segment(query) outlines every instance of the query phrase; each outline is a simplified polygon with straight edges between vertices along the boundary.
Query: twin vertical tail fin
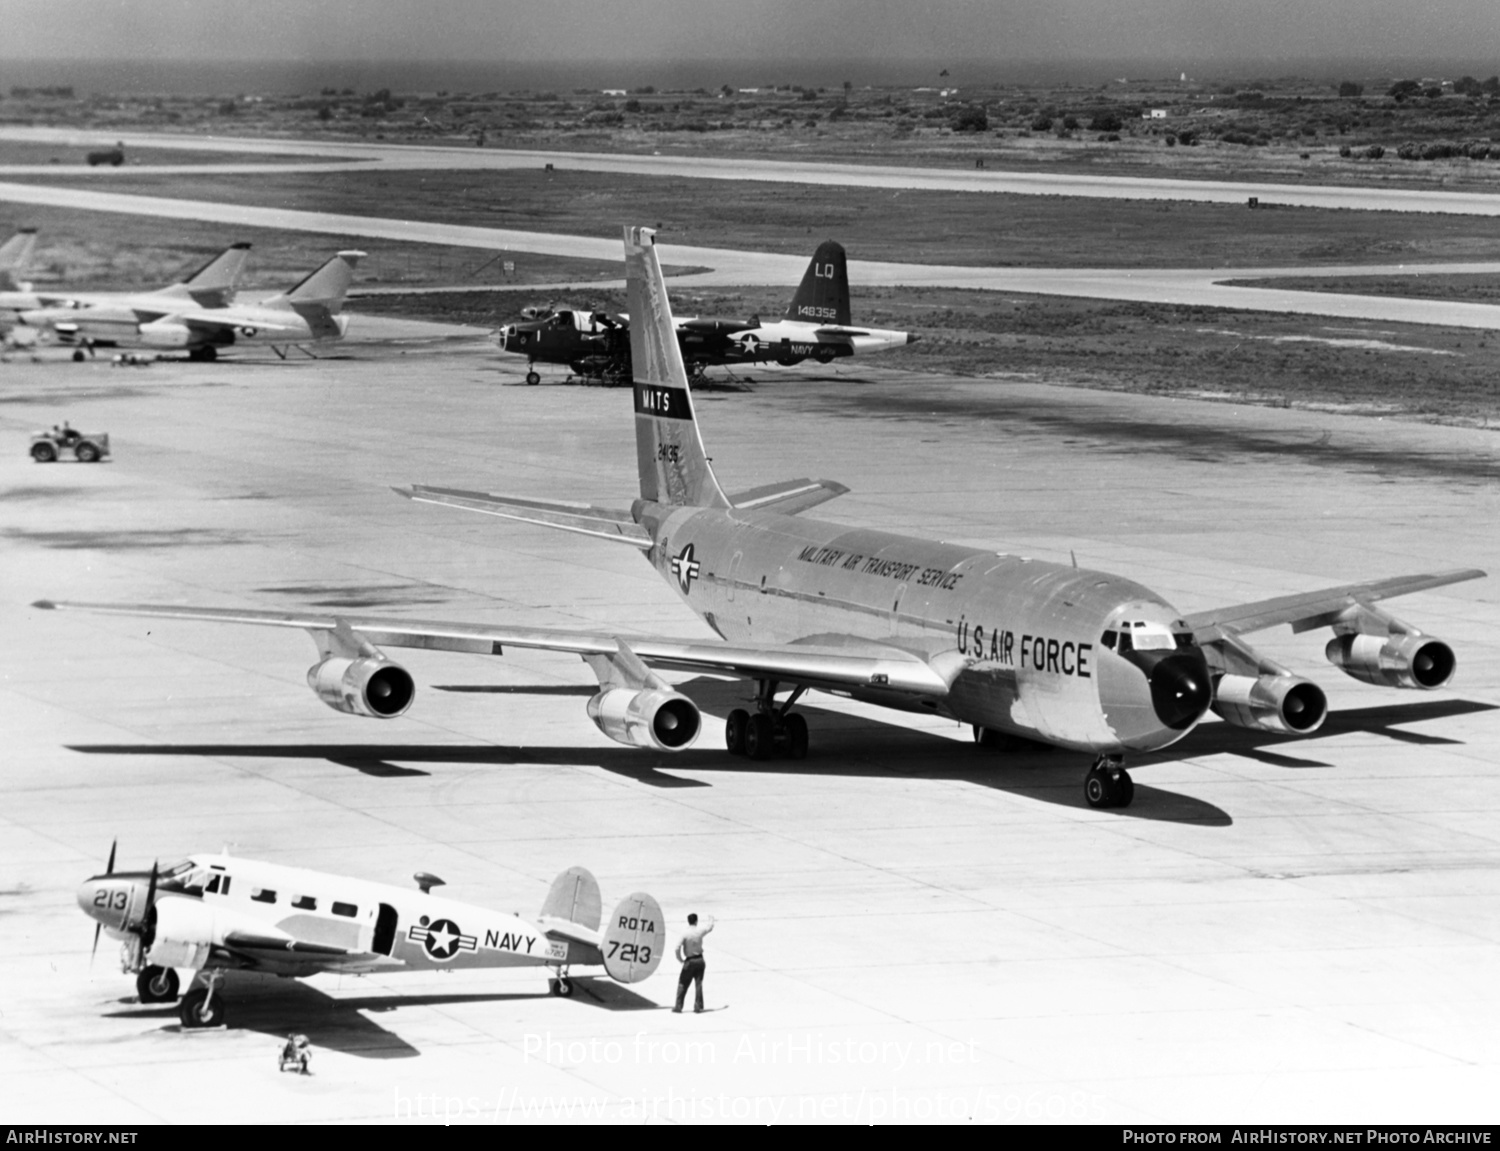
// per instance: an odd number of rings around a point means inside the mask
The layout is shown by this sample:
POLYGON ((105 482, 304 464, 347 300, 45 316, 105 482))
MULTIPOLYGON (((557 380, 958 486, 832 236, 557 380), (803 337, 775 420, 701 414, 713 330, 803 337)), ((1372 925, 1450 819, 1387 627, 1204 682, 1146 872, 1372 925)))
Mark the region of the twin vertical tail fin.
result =
POLYGON ((640 493, 643 500, 666 505, 727 508, 731 506, 714 475, 697 426, 688 381, 651 228, 626 227, 624 234, 640 493))
POLYGON ((20 230, 0 247, 0 290, 13 291, 24 291, 19 278, 30 264, 36 241, 36 228, 26 228, 20 230))
POLYGON ((602 900, 599 886, 594 876, 585 868, 575 866, 560 874, 553 882, 541 910, 541 918, 560 920, 594 930, 599 928, 602 915, 602 900))
POLYGON ((789 321, 832 324, 847 327, 852 324, 846 254, 842 246, 830 239, 819 246, 784 316, 789 321))

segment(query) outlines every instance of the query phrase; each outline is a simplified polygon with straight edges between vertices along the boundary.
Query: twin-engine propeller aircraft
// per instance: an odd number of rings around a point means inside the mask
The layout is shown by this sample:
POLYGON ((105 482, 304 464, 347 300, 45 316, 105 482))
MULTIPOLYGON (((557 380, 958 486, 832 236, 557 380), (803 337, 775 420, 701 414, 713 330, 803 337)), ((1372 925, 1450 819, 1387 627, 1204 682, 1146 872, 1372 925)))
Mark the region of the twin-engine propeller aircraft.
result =
POLYGON ((1330 627, 1327 660, 1357 680, 1385 687, 1432 689, 1449 683, 1457 663, 1452 649, 1378 606, 1390 597, 1480 577, 1483 571, 1461 570, 1377 580, 1185 615, 1144 586, 1119 576, 987 550, 806 519, 800 513, 849 490, 831 481, 800 479, 726 497, 705 454, 651 230, 625 231, 640 496, 627 511, 422 486, 400 491, 413 500, 472 510, 589 535, 638 549, 723 642, 339 614, 41 601, 38 606, 307 629, 321 654, 307 676, 313 692, 336 711, 381 718, 400 716, 413 702, 414 679, 381 649, 400 646, 500 655, 505 645, 578 653, 599 677, 587 714, 605 735, 623 744, 667 752, 690 745, 702 725, 698 707, 661 678, 656 669, 730 674, 757 682, 754 712, 736 708, 725 723, 728 751, 758 759, 807 754, 808 724, 792 707, 810 687, 901 710, 941 714, 972 725, 980 744, 1016 737, 1091 753, 1084 797, 1094 807, 1125 806, 1134 794, 1124 755, 1162 749, 1185 737, 1210 709, 1234 726, 1306 736, 1323 723, 1328 705, 1320 688, 1248 646, 1243 634, 1284 624, 1298 631, 1330 627))
MULTIPOLYGON (((918 337, 906 332, 852 326, 846 254, 842 246, 830 239, 818 247, 789 306, 781 320, 694 318, 676 320, 676 330, 685 366, 692 377, 701 377, 705 367, 775 362, 787 367, 810 359, 825 365, 836 359, 915 343, 918 337)), ((503 327, 496 338, 502 351, 526 355, 531 366, 526 378, 528 384, 540 383, 535 363, 565 363, 579 377, 623 384, 631 381, 631 349, 628 314, 548 308, 523 310, 522 321, 503 327)))
MULTIPOLYGON (((183 285, 113 303, 78 301, 65 306, 44 307, 20 313, 21 323, 53 333, 60 341, 81 345, 74 359, 98 346, 185 350, 190 360, 216 360, 219 349, 251 341, 269 345, 283 359, 287 348, 340 340, 347 332, 348 318, 340 313, 358 261, 366 253, 343 250, 288 290, 254 304, 233 304, 225 295, 209 296, 194 286, 214 265, 183 285)), ((248 243, 230 249, 242 264, 248 243)), ((239 281, 238 264, 232 280, 239 281)))
POLYGON ((577 866, 557 876, 535 921, 431 895, 444 881, 423 871, 414 875, 419 891, 222 855, 197 855, 164 869, 116 873, 113 845, 105 872, 87 879, 76 892, 81 909, 96 921, 95 950, 101 930, 122 942, 122 970, 135 974, 141 1002, 170 1002, 179 998, 179 969, 191 972, 189 988, 178 1011, 184 1028, 212 1027, 225 1022, 225 997, 219 992, 227 970, 239 970, 299 978, 326 972, 350 974, 534 966, 551 968, 550 994, 572 996, 571 967, 601 966, 618 983, 638 983, 656 972, 665 948, 665 924, 655 898, 639 891, 620 902, 601 926, 601 890, 590 872, 577 866))

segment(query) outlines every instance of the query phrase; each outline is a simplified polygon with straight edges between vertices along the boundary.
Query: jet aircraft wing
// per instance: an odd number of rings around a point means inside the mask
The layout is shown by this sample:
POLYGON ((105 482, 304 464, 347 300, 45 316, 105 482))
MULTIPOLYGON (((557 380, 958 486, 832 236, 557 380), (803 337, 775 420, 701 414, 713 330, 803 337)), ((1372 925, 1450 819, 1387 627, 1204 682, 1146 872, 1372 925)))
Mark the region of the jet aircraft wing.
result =
POLYGON ((210 330, 252 328, 257 332, 273 334, 278 333, 297 336, 307 336, 306 324, 294 326, 267 321, 258 315, 252 317, 241 313, 237 315, 232 307, 220 311, 181 311, 165 314, 160 318, 166 322, 181 323, 193 328, 210 330))
POLYGON ((1200 644, 1209 644, 1230 636, 1290 623, 1295 633, 1332 625, 1345 612, 1385 599, 1483 577, 1487 574, 1480 569, 1459 569, 1445 572, 1420 574, 1347 585, 1242 604, 1189 615, 1185 619, 1200 644))
POLYGON ((942 670, 920 653, 854 636, 819 636, 816 643, 770 644, 735 644, 646 636, 495 625, 256 610, 74 602, 41 600, 32 605, 41 609, 83 610, 97 613, 295 628, 314 633, 352 632, 373 645, 500 655, 505 645, 577 654, 612 656, 628 650, 653 667, 770 679, 813 687, 876 687, 897 693, 928 697, 944 697, 963 662, 942 670))

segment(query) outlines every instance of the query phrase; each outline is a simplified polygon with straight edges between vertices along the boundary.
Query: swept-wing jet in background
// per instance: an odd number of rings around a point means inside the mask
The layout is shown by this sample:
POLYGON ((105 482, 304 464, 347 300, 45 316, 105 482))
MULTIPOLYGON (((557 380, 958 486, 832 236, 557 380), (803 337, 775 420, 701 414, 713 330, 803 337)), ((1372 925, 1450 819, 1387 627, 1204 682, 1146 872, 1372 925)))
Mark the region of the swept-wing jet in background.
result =
POLYGON ((601 925, 602 900, 596 879, 578 866, 558 875, 535 921, 430 894, 443 881, 422 871, 415 876, 420 891, 224 855, 196 855, 163 870, 115 872, 113 847, 104 873, 88 878, 77 890, 78 906, 96 922, 95 947, 101 930, 122 942, 122 970, 137 975, 137 991, 144 1004, 178 999, 180 968, 194 972, 193 983, 181 998, 179 1013, 184 1028, 212 1027, 225 1022, 225 1000, 219 989, 228 969, 302 978, 325 972, 352 974, 539 966, 551 968, 550 994, 572 995, 571 966, 600 966, 618 983, 637 983, 655 973, 665 950, 665 926, 660 906, 652 896, 638 892, 621 901, 601 925))
MULTIPOLYGON (((0 301, 4 301, 4 294, 12 292, 30 293, 30 284, 23 282, 20 278, 30 264, 36 243, 36 228, 24 228, 19 230, 0 247, 0 301)), ((9 306, 0 302, 0 309, 9 306)))
MULTIPOLYGON (((340 313, 358 261, 366 253, 343 250, 287 291, 255 304, 216 303, 188 283, 186 293, 171 289, 114 306, 83 306, 78 310, 50 308, 21 313, 21 323, 51 329, 60 339, 88 346, 103 345, 186 351, 191 360, 216 360, 219 349, 251 341, 267 344, 284 357, 283 349, 343 339, 349 319, 340 313)), ((233 252, 249 245, 237 245, 233 252)))
POLYGON ((1378 606, 1390 597, 1480 577, 1483 571, 1461 570, 1375 580, 1187 615, 1144 586, 1120 576, 983 549, 806 519, 800 513, 848 490, 835 482, 801 479, 726 496, 706 456, 650 229, 626 229, 639 498, 626 511, 424 486, 400 492, 410 498, 560 528, 635 547, 723 642, 474 623, 452 623, 306 611, 39 602, 38 607, 70 607, 123 614, 305 628, 320 654, 307 676, 314 694, 339 712, 385 719, 403 714, 414 699, 414 679, 381 649, 402 646, 498 655, 506 645, 579 654, 597 675, 600 691, 588 701, 588 715, 604 734, 623 744, 669 752, 690 745, 701 727, 699 708, 653 669, 729 674, 757 682, 755 711, 733 710, 724 729, 731 754, 805 756, 808 724, 792 707, 807 689, 816 688, 901 710, 940 714, 972 725, 981 744, 1007 734, 1085 752, 1095 757, 1085 780, 1085 800, 1095 807, 1125 806, 1134 795, 1123 757, 1164 748, 1185 737, 1210 709, 1232 725, 1307 736, 1322 724, 1328 708, 1322 689, 1248 646, 1244 634, 1276 625, 1332 629, 1325 657, 1356 680, 1385 687, 1432 689, 1449 683, 1457 663, 1452 649, 1378 606))
POLYGON ((0 307, 14 313, 21 324, 44 336, 79 345, 72 358, 79 360, 96 345, 111 346, 122 340, 132 344, 140 327, 162 317, 187 309, 200 310, 224 309, 235 297, 251 244, 242 242, 232 245, 186 279, 152 292, 66 293, 53 291, 0 295, 0 307))
MULTIPOLYGON (((919 338, 906 332, 852 326, 846 255, 842 246, 831 240, 820 245, 781 320, 705 318, 680 319, 675 322, 684 362, 691 376, 700 377, 706 367, 774 362, 788 367, 811 358, 822 365, 843 357, 907 345, 919 338)), ((523 320, 503 327, 496 338, 502 351, 525 355, 533 368, 526 377, 529 385, 540 382, 535 363, 566 363, 576 376, 611 383, 627 383, 630 379, 629 315, 551 308, 523 310, 523 320)))

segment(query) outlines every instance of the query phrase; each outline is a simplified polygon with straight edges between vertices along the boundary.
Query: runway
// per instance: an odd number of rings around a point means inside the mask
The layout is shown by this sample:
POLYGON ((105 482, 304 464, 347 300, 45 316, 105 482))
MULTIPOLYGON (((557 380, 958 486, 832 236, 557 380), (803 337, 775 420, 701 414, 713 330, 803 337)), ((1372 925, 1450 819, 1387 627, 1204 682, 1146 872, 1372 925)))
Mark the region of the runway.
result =
MULTIPOLYGON (((647 156, 567 150, 488 149, 365 142, 185 135, 143 132, 80 131, 15 126, 0 128, 0 140, 34 143, 57 143, 80 149, 124 143, 128 148, 146 147, 284 156, 287 171, 346 171, 352 166, 386 169, 472 171, 536 168, 548 163, 584 171, 740 181, 746 180, 830 187, 861 187, 1096 198, 1243 204, 1251 196, 1286 206, 1500 216, 1500 195, 1492 192, 1411 189, 1069 174, 848 163, 827 158, 803 161, 664 154, 647 156)), ((0 175, 26 171, 69 177, 90 175, 90 169, 37 166, 0 166, 0 175)), ((201 165, 205 172, 265 174, 265 163, 201 165)), ((131 173, 181 173, 176 165, 130 165, 131 173)))
MULTIPOLYGON (((37 597, 358 608, 399 614, 709 636, 630 549, 399 500, 388 485, 420 482, 627 505, 636 483, 629 395, 610 389, 516 386, 520 371, 468 333, 433 330, 425 347, 361 338, 334 360, 164 365, 126 372, 97 364, 9 364, 0 378, 1 689, 8 753, 0 786, 6 1118, 10 1123, 196 1121, 971 1121, 1490 1123, 1500 1047, 1500 655, 1500 584, 1493 578, 1394 601, 1395 612, 1453 643, 1461 665, 1452 690, 1408 694, 1360 685, 1323 663, 1321 635, 1258 634, 1256 646, 1324 686, 1335 714, 1316 737, 1294 742, 1207 723, 1172 750, 1135 763, 1136 804, 1120 813, 1087 810, 1076 756, 980 753, 957 726, 814 698, 810 759, 756 766, 719 751, 719 723, 740 692, 716 680, 685 681, 709 719, 695 749, 661 758, 609 743, 583 714, 594 677, 579 660, 535 652, 491 658, 409 652, 419 696, 409 716, 382 724, 330 712, 303 682, 315 650, 301 635, 33 611, 37 597), (708 944, 710 1015, 670 1015, 671 965, 632 990, 592 979, 573 1001, 547 998, 538 974, 231 982, 231 1029, 182 1035, 171 1011, 137 1005, 106 941, 94 965, 73 888, 101 866, 116 836, 123 867, 216 850, 398 883, 427 869, 459 900, 535 912, 554 873, 576 862, 598 873, 607 900, 641 888, 659 897, 675 931, 691 909, 720 917, 708 944), (32 465, 24 432, 63 418, 113 434, 113 463, 32 465), (312 1079, 277 1074, 276 1048, 295 1029, 316 1046, 312 1079)), ((854 489, 814 516, 1078 561, 1137 578, 1189 611, 1380 575, 1499 563, 1496 438, 1484 431, 989 381, 923 380, 883 369, 759 374, 756 390, 700 395, 700 418, 717 471, 730 490, 811 473, 854 489)))
MULTIPOLYGON (((1377 265, 1288 268, 1090 269, 985 268, 850 260, 850 280, 858 286, 952 287, 1075 297, 1193 305, 1490 330, 1500 329, 1500 305, 1229 286, 1224 281, 1262 279, 1290 275, 1500 274, 1500 263, 1377 265)), ((619 239, 480 227, 136 195, 62 187, 0 182, 0 201, 182 220, 207 220, 235 227, 264 227, 351 236, 360 240, 393 240, 606 260, 619 259, 619 239)), ((662 262, 710 270, 671 278, 677 288, 796 284, 806 267, 803 257, 661 243, 662 262)), ((591 281, 582 286, 568 283, 532 285, 538 291, 611 286, 609 281, 591 281)))

